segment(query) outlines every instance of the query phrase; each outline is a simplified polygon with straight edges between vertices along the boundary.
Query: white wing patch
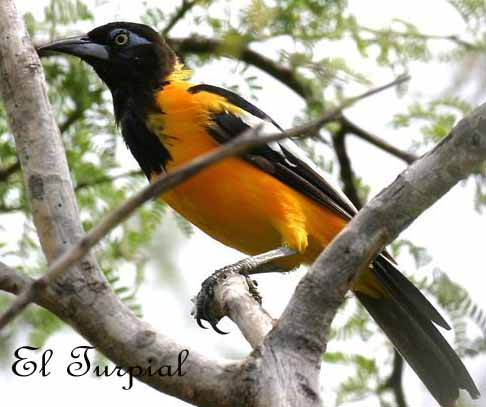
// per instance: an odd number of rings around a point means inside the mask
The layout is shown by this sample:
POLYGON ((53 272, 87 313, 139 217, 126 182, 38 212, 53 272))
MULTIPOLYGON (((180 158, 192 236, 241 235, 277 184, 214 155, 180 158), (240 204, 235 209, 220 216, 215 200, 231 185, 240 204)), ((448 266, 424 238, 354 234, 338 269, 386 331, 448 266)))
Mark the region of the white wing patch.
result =
MULTIPOLYGON (((272 123, 270 118, 266 119, 261 119, 255 116, 248 113, 244 113, 246 114, 240 116, 241 120, 246 124, 252 128, 262 125, 261 134, 272 134, 281 132, 281 129, 280 129, 272 123)), ((285 154, 282 149, 282 142, 272 142, 267 144, 272 150, 280 155, 285 161, 289 166, 295 167, 296 165, 287 159, 285 154)))

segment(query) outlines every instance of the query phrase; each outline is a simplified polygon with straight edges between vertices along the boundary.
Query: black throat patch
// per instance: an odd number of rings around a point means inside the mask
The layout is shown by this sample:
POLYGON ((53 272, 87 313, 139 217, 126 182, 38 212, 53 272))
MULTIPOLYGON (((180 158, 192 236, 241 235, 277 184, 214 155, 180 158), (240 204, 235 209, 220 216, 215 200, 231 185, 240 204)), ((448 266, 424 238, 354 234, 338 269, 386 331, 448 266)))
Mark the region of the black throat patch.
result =
POLYGON ((148 112, 156 110, 152 92, 145 92, 136 94, 124 93, 118 93, 112 92, 116 119, 120 126, 125 143, 140 166, 142 170, 149 180, 152 175, 165 171, 166 163, 171 159, 171 155, 155 133, 149 130, 146 124, 147 116, 148 112))
POLYGON ((165 171, 166 163, 171 160, 171 156, 169 152, 161 142, 157 136, 147 128, 144 118, 143 120, 133 111, 127 110, 121 120, 121 128, 123 137, 127 146, 140 166, 142 170, 149 180, 152 175, 165 171))

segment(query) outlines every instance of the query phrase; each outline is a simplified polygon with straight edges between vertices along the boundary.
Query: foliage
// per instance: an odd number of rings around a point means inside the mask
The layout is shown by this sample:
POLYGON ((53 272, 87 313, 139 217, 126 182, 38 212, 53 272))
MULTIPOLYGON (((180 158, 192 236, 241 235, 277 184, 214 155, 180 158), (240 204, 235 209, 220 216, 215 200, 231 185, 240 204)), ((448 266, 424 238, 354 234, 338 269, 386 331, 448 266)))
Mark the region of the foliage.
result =
MULTIPOLYGON (((44 62, 44 69, 49 86, 49 98, 57 115, 77 197, 83 226, 87 231, 106 213, 123 202, 146 183, 139 171, 127 171, 120 159, 116 149, 123 143, 114 124, 110 98, 105 89, 90 69, 74 59, 51 59, 44 62)), ((97 255, 98 260, 109 281, 122 300, 137 313, 141 315, 141 305, 136 294, 144 279, 144 269, 148 259, 145 248, 152 234, 165 212, 165 207, 160 201, 154 201, 142 208, 133 219, 116 228, 102 243, 97 255)), ((15 221, 20 226, 18 235, 13 239, 11 234, 0 235, 0 257, 5 261, 32 275, 37 275, 45 270, 45 264, 32 222, 21 172, 17 170, 0 182, 0 206, 5 225, 15 221)), ((85 21, 93 23, 93 15, 81 1, 54 0, 45 9, 43 20, 37 20, 31 14, 25 17, 32 38, 52 38, 66 32, 72 24, 85 21)), ((34 307, 24 314, 0 339, 1 354, 6 355, 18 336, 28 331, 29 343, 41 346, 48 337, 64 325, 56 318, 39 307, 34 307)), ((17 161, 13 139, 7 129, 5 113, 0 106, 0 169, 14 165, 17 161)), ((0 302, 6 305, 7 297, 1 293, 0 302)), ((5 227, 6 232, 13 227, 5 227)))
MULTIPOLYGON (((232 60, 237 61, 234 87, 256 99, 265 92, 265 80, 245 56, 245 50, 259 51, 285 74, 280 82, 291 87, 304 99, 305 108, 292 119, 297 123, 315 117, 327 107, 356 94, 356 88, 370 84, 365 67, 368 63, 378 67, 385 77, 409 71, 412 63, 434 61, 460 63, 465 54, 476 57, 486 48, 484 0, 446 0, 463 20, 467 34, 465 39, 455 35, 441 36, 423 32, 410 21, 395 19, 382 27, 363 26, 346 0, 248 0, 243 7, 235 7, 231 0, 183 0, 173 7, 145 9, 139 19, 170 36, 178 27, 185 24, 187 37, 198 35, 223 41, 216 53, 200 50, 181 56, 190 68, 221 63, 227 68, 232 60)), ((85 229, 91 228, 103 214, 119 204, 146 182, 138 171, 127 171, 117 151, 122 142, 113 123, 109 95, 90 69, 76 61, 63 58, 44 61, 51 103, 57 113, 85 229)), ((392 350, 390 346, 381 346, 383 355, 380 360, 349 351, 350 341, 375 339, 386 343, 364 308, 349 300, 343 310, 344 317, 333 325, 333 338, 342 349, 326 353, 325 362, 348 366, 349 377, 336 389, 336 404, 377 398, 382 406, 393 405, 393 397, 382 389, 390 373, 392 350)), ((16 237, 0 233, 0 259, 33 275, 41 273, 45 266, 31 220, 21 172, 15 167, 17 160, 14 143, 7 127, 5 113, 0 104, 0 217, 21 226, 16 237)), ((167 212, 159 201, 141 208, 136 218, 120 226, 104 240, 96 255, 110 282, 123 300, 136 311, 141 312, 137 291, 144 280, 144 271, 148 255, 145 248, 156 227, 167 212)), ((446 311, 453 325, 455 346, 461 354, 474 355, 485 351, 486 316, 463 289, 439 271, 416 282, 446 311)), ((393 128, 413 128, 413 133, 421 132, 420 137, 410 138, 409 149, 420 152, 441 140, 457 120, 471 109, 471 103, 458 92, 441 95, 433 100, 416 99, 405 111, 397 113, 392 121, 393 128)), ((40 20, 29 14, 24 17, 34 39, 40 42, 68 32, 77 26, 93 25, 96 13, 80 0, 51 0, 40 20)), ((62 322, 40 308, 30 308, 0 340, 0 350, 5 355, 19 335, 27 330, 31 343, 40 345, 54 332, 62 327, 62 322)), ((329 136, 340 127, 333 123, 310 140, 297 140, 324 170, 335 175, 340 164, 333 153, 329 136)), ((393 254, 400 257, 406 249, 415 260, 418 269, 431 261, 425 249, 401 240, 392 247, 393 254)), ((476 207, 481 210, 486 204, 486 168, 476 174, 476 207)), ((354 185, 364 202, 369 190, 366 179, 354 177, 354 185)), ((189 224, 177 218, 182 228, 190 232, 189 224)), ((0 296, 0 309, 8 302, 7 296, 0 296)))

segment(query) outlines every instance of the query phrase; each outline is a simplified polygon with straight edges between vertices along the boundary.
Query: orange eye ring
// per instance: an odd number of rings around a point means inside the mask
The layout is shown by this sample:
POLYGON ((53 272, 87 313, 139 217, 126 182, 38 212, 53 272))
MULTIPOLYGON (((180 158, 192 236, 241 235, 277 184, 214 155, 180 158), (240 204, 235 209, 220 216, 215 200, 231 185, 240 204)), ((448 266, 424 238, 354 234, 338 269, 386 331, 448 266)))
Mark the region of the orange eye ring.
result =
POLYGON ((129 39, 129 37, 127 33, 120 33, 116 35, 114 39, 115 44, 119 46, 123 46, 127 44, 129 39))

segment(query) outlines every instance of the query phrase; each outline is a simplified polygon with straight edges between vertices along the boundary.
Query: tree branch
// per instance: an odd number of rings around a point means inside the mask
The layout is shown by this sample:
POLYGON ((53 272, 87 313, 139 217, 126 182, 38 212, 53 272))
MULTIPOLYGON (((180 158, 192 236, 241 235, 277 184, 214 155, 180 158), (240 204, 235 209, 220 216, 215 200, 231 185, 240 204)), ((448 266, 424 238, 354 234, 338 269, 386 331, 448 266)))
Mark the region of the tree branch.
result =
MULTIPOLYGON (((79 240, 83 233, 59 131, 49 105, 40 63, 12 0, 2 0, 0 7, 0 89, 16 144, 28 192, 34 220, 44 252, 50 264, 70 246, 79 240)), ((51 287, 38 293, 37 302, 51 311, 69 324, 116 364, 123 367, 139 366, 146 371, 149 367, 154 370, 163 365, 177 366, 185 346, 157 332, 148 324, 138 319, 120 300, 113 292, 93 257, 87 254, 79 264, 71 268, 51 287)), ((184 375, 168 377, 140 375, 138 379, 163 392, 202 406, 213 405, 235 405, 244 395, 234 391, 234 373, 240 364, 211 360, 190 349, 182 369, 184 375)), ((33 286, 29 280, 24 287, 33 286)))
POLYGON ((381 389, 389 389, 393 392, 395 399, 397 407, 407 407, 407 405, 403 388, 403 380, 402 382, 403 374, 404 362, 403 357, 399 354, 397 350, 394 350, 393 364, 393 368, 391 373, 389 377, 381 389))
POLYGON ((355 176, 352 168, 350 159, 346 149, 345 140, 347 133, 345 128, 341 127, 336 133, 332 134, 332 139, 334 148, 340 167, 340 177, 343 184, 343 191, 355 206, 359 210, 362 206, 355 184, 355 176))
POLYGON ((21 273, 1 262, 0 263, 0 290, 8 292, 17 295, 25 289, 28 285, 32 283, 33 279, 25 274, 21 273))
POLYGON ((311 99, 313 94, 312 88, 304 83, 298 76, 296 72, 251 49, 246 46, 236 49, 229 47, 225 47, 224 41, 216 39, 199 36, 193 36, 185 38, 172 38, 168 39, 169 44, 175 48, 177 52, 183 55, 187 53, 220 55, 238 59, 248 64, 256 67, 270 75, 287 86, 303 98, 307 100, 311 99))
POLYGON ((319 257, 314 264, 310 272, 306 274, 299 284, 288 305, 273 331, 265 339, 264 346, 270 349, 275 358, 288 369, 295 366, 288 366, 289 357, 300 355, 300 360, 307 360, 318 365, 322 353, 326 348, 329 327, 354 275, 361 270, 365 269, 376 255, 415 219, 457 183, 475 171, 486 159, 486 104, 476 109, 468 116, 459 122, 445 139, 430 152, 412 164, 388 187, 363 208, 339 234, 319 257), (282 356, 286 356, 286 361, 281 361, 282 356))
POLYGON ((479 51, 484 50, 484 48, 460 38, 458 35, 446 35, 428 34, 417 32, 405 32, 389 29, 374 29, 369 27, 363 26, 358 27, 364 31, 377 36, 383 36, 390 37, 390 36, 415 39, 430 40, 449 41, 470 51, 479 51))
MULTIPOLYGON (((311 85, 299 76, 298 72, 288 68, 277 62, 251 49, 247 46, 243 46, 236 49, 229 47, 225 47, 224 41, 195 35, 187 38, 176 38, 168 39, 168 42, 182 55, 186 53, 219 55, 228 57, 238 59, 247 64, 255 67, 270 75, 288 87, 301 97, 308 103, 316 96, 311 85)), ((347 127, 352 133, 375 146, 409 163, 416 159, 414 155, 408 152, 404 152, 381 139, 373 135, 356 125, 345 116, 341 114, 337 121, 343 126, 347 127)))
POLYGON ((401 150, 394 146, 388 143, 382 139, 377 137, 353 123, 346 117, 343 114, 340 120, 341 126, 348 132, 356 136, 385 151, 409 164, 416 160, 418 157, 412 153, 401 150))
POLYGON ((172 29, 180 20, 184 18, 184 17, 198 2, 198 0, 183 0, 182 3, 171 18, 165 27, 161 32, 164 37, 167 36, 172 29))
POLYGON ((188 163, 179 167, 174 171, 160 175, 158 179, 144 188, 123 204, 108 214, 93 228, 83 237, 76 242, 67 250, 54 259, 47 272, 36 280, 22 292, 5 312, 0 315, 0 331, 28 305, 38 297, 39 291, 43 290, 51 282, 57 278, 68 268, 74 264, 87 254, 91 248, 110 232, 113 228, 126 219, 142 204, 174 187, 208 166, 230 156, 240 154, 254 147, 290 137, 302 136, 314 132, 340 115, 343 110, 360 100, 409 80, 408 75, 397 79, 383 86, 376 88, 350 99, 339 106, 325 113, 319 118, 304 125, 298 126, 284 132, 267 135, 260 135, 260 128, 256 127, 248 130, 236 138, 213 151, 197 157, 188 163))
POLYGON ((75 191, 77 192, 83 189, 94 186, 112 182, 119 179, 128 178, 135 176, 141 176, 143 175, 142 171, 138 170, 134 170, 123 173, 112 176, 108 176, 100 177, 90 181, 85 181, 77 183, 75 187, 75 191))
POLYGON ((20 163, 21 162, 17 161, 4 168, 0 168, 0 182, 3 182, 7 180, 13 173, 17 172, 20 168, 20 163))
POLYGON ((233 272, 225 274, 225 279, 221 281, 216 285, 213 304, 219 309, 216 312, 221 318, 226 315, 236 324, 253 349, 257 348, 263 341, 265 337, 272 328, 275 322, 250 293, 247 280, 244 276, 238 273, 233 272))

